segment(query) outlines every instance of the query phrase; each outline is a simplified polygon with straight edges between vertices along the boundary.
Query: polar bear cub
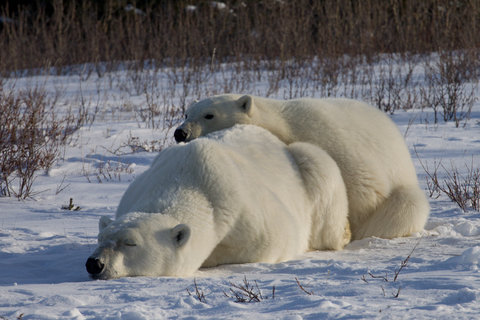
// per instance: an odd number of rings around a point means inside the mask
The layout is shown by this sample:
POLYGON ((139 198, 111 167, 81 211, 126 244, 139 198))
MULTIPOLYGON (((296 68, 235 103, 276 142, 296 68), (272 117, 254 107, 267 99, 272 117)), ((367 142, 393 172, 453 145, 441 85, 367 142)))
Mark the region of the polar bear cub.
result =
POLYGON ((255 126, 236 126, 188 143, 172 146, 160 152, 150 168, 133 181, 124 194, 118 207, 115 220, 104 217, 99 222, 98 247, 86 262, 87 270, 93 278, 106 279, 127 276, 189 276, 201 266, 208 267, 231 263, 264 262, 273 263, 290 259, 308 250, 319 249, 341 249, 350 241, 350 232, 347 219, 348 205, 346 190, 338 167, 328 154, 316 146, 306 143, 295 143, 287 146, 268 131, 255 126))
POLYGON ((208 98, 190 106, 186 113, 186 119, 177 129, 174 134, 177 142, 190 141, 211 132, 230 127, 236 124, 252 124, 265 128, 287 144, 294 142, 307 142, 318 146, 329 154, 339 167, 347 189, 349 205, 349 219, 353 239, 375 236, 385 238, 407 236, 423 229, 429 214, 429 205, 425 195, 419 187, 414 167, 408 150, 402 136, 391 119, 382 112, 362 102, 346 99, 300 99, 283 101, 246 95, 225 94, 208 98))

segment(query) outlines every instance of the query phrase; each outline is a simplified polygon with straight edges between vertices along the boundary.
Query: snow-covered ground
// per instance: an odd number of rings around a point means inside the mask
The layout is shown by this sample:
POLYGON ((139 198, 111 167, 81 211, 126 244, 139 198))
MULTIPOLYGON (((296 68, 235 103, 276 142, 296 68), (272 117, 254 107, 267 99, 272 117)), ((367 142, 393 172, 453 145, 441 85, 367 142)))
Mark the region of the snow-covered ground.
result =
MULTIPOLYGON (((370 238, 352 242, 341 252, 309 252, 292 261, 276 264, 261 264, 228 265, 199 271, 191 278, 136 277, 104 281, 90 280, 84 266, 87 258, 96 246, 97 224, 101 215, 113 216, 121 196, 133 178, 147 168, 157 152, 131 152, 132 141, 172 143, 172 130, 147 128, 146 124, 132 116, 131 109, 145 102, 146 95, 136 96, 115 85, 109 87, 107 75, 100 80, 93 75, 87 79, 73 75, 24 78, 15 79, 16 90, 41 82, 49 92, 62 91, 60 107, 76 104, 81 97, 100 108, 95 121, 80 128, 65 151, 65 157, 46 174, 40 174, 35 181, 33 199, 18 201, 13 198, 0 198, 0 319, 238 319, 242 318, 265 319, 383 318, 388 319, 475 319, 480 312, 480 260, 480 213, 475 211, 464 212, 444 196, 430 200, 432 211, 425 231, 412 237, 389 240, 370 238), (261 291, 260 302, 240 303, 234 298, 235 285, 242 285, 245 279, 257 293, 261 291), (70 197, 81 210, 71 211, 61 209, 69 203, 70 197)), ((446 169, 453 165, 463 174, 469 166, 480 167, 480 102, 474 105, 471 119, 457 128, 451 123, 433 124, 431 110, 397 111, 392 117, 406 137, 422 185, 426 190, 425 173, 419 161, 431 168, 440 160, 446 169)), ((262 93, 262 85, 254 90, 257 95, 262 93)), ((444 178, 444 172, 439 168, 439 177, 444 178)))

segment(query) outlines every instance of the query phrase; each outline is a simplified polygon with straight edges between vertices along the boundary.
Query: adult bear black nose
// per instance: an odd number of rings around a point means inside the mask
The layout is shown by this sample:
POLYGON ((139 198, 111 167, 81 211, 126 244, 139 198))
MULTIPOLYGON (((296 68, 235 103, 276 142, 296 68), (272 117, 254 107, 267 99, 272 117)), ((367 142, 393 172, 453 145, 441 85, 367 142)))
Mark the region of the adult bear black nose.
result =
POLYGON ((99 259, 91 258, 91 257, 87 259, 86 266, 87 272, 93 275, 96 275, 102 272, 104 266, 103 262, 102 264, 99 259))
POLYGON ((174 133, 174 137, 177 143, 182 142, 184 142, 186 140, 187 134, 184 130, 180 129, 176 129, 174 133))

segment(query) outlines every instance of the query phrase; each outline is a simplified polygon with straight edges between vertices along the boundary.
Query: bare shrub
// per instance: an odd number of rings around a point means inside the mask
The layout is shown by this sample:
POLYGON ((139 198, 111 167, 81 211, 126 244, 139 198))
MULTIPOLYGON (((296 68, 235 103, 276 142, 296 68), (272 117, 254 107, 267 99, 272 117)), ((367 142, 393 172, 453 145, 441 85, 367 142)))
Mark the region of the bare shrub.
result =
MULTIPOLYGON (((196 279, 197 278, 194 278, 194 282, 195 296, 199 301, 206 304, 207 303, 206 298, 204 294, 203 290, 200 289, 197 284, 196 279)), ((192 292, 187 288, 187 293, 190 295, 188 296, 193 296, 192 292)))
POLYGON ((318 85, 321 96, 329 97, 336 96, 337 88, 339 84, 339 78, 341 74, 342 67, 341 58, 331 58, 327 56, 320 59, 318 63, 318 68, 315 72, 321 76, 318 79, 318 85))
POLYGON ((386 66, 381 65, 378 73, 374 71, 375 77, 372 93, 372 99, 376 107, 381 110, 387 113, 393 114, 401 105, 401 95, 402 91, 401 82, 397 80, 398 72, 395 72, 393 63, 389 62, 386 66))
POLYGON ((454 202, 465 212, 471 209, 473 210, 480 211, 480 168, 475 166, 473 155, 472 160, 470 164, 465 163, 466 174, 462 174, 452 163, 450 169, 448 169, 440 162, 434 162, 434 166, 433 170, 428 169, 428 164, 425 164, 419 159, 421 166, 427 175, 426 177, 427 187, 429 191, 429 196, 436 199, 442 194, 445 194, 450 200, 454 202), (444 169, 442 173, 446 178, 440 180, 438 170, 440 168, 444 169))
POLYGON ((474 168, 473 165, 467 168, 468 172, 464 175, 460 174, 457 169, 453 168, 451 172, 447 172, 447 178, 445 181, 445 188, 442 190, 450 199, 458 204, 462 210, 466 212, 470 208, 477 211, 480 211, 480 168, 474 168))
POLYGON ((74 99, 73 105, 78 105, 78 110, 75 122, 72 129, 77 130, 84 125, 91 127, 95 121, 96 117, 100 110, 102 102, 101 88, 97 85, 97 96, 96 94, 97 100, 96 98, 95 102, 91 96, 88 100, 85 96, 83 91, 82 82, 80 81, 78 93, 74 99), (93 105, 93 111, 91 110, 93 105))
POLYGON ((437 62, 427 62, 425 69, 426 87, 423 91, 422 97, 424 106, 433 108, 434 114, 434 121, 437 123, 440 114, 444 121, 454 121, 456 126, 459 127, 460 122, 469 118, 473 104, 476 100, 475 94, 478 84, 478 73, 477 75, 478 64, 477 60, 468 52, 449 51, 447 52, 441 52, 437 62))
MULTIPOLYGON (((245 276, 242 284, 235 284, 231 282, 229 283, 231 287, 228 293, 224 291, 224 295, 228 298, 234 299, 234 302, 241 303, 260 302, 269 298, 268 296, 263 296, 261 291, 256 280, 253 284, 249 282, 245 276)), ((271 298, 274 299, 275 295, 275 285, 272 288, 272 294, 271 298)))
POLYGON ((424 164, 420 161, 421 164, 423 168, 427 175, 425 176, 426 183, 430 198, 436 199, 441 196, 441 191, 439 187, 440 183, 438 179, 438 170, 442 162, 438 162, 434 161, 433 167, 433 171, 432 171, 428 168, 428 164, 422 165, 424 164))
POLYGON ((412 77, 414 70, 418 64, 418 60, 415 56, 411 55, 402 56, 397 54, 390 54, 386 55, 382 55, 380 59, 367 65, 363 70, 364 74, 363 79, 363 85, 364 87, 362 95, 375 106, 384 112, 392 114, 396 111, 414 108, 417 102, 419 93, 412 86, 412 77))
POLYGON ((145 124, 147 128, 156 128, 156 124, 155 121, 161 113, 162 106, 159 103, 159 95, 160 93, 157 89, 157 81, 150 81, 144 85, 143 91, 145 98, 145 107, 141 108, 136 108, 135 112, 136 118, 145 124))
POLYGON ((16 92, 0 85, 0 167, 1 171, 0 184, 0 191, 2 196, 14 196, 21 200, 33 195, 32 187, 39 170, 48 170, 59 157, 60 149, 66 142, 68 138, 78 127, 78 118, 70 114, 59 118, 55 110, 58 98, 49 96, 43 88, 37 87, 16 92))
MULTIPOLYGON (((170 130, 178 123, 183 116, 186 106, 186 100, 189 93, 185 89, 183 94, 180 94, 180 97, 176 96, 176 91, 171 92, 168 88, 159 87, 157 81, 149 81, 144 88, 144 94, 146 103, 144 108, 137 108, 135 112, 137 119, 144 123, 147 128, 158 129, 168 132, 170 130), (175 102, 179 98, 181 106, 177 106, 175 102)), ((188 85, 183 82, 184 87, 188 85)))
MULTIPOLYGON (((385 272, 385 275, 376 275, 371 272, 368 272, 369 277, 374 280, 380 280, 383 282, 391 283, 393 284, 397 283, 398 278, 402 270, 408 266, 408 263, 414 251, 415 251, 421 240, 421 238, 415 245, 407 257, 400 262, 400 266, 394 270, 393 275, 393 279, 389 278, 388 273, 389 272, 385 272)), ((398 298, 400 294, 401 287, 395 285, 394 293, 393 291, 392 296, 394 298, 398 298)), ((361 279, 363 281, 368 284, 369 282, 364 274, 361 279)), ((385 287, 381 286, 382 291, 384 296, 386 296, 385 287)))
POLYGON ((300 282, 296 276, 295 279, 298 287, 304 292, 308 295, 313 295, 314 293, 313 291, 309 291, 306 289, 304 287, 300 282))
POLYGON ((120 146, 113 150, 107 150, 111 153, 117 156, 121 156, 141 152, 160 152, 167 143, 161 140, 141 140, 139 136, 134 136, 130 133, 126 141, 120 144, 120 146))
POLYGON ((131 164, 115 161, 108 160, 96 163, 93 167, 83 165, 82 172, 85 177, 89 183, 92 183, 92 178, 96 180, 99 183, 119 181, 122 181, 122 175, 130 175, 134 173, 134 170, 131 164))

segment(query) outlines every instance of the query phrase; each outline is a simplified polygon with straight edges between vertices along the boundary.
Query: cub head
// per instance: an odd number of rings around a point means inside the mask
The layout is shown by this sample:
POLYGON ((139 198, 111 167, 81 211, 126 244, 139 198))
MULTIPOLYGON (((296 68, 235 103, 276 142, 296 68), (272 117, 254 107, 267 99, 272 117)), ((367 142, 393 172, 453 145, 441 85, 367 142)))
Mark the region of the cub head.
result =
POLYGON ((93 279, 108 279, 129 276, 174 276, 186 273, 184 266, 189 264, 184 260, 186 248, 190 239, 190 228, 184 224, 180 224, 172 217, 160 214, 138 213, 129 213, 114 221, 106 217, 101 218, 99 224, 98 247, 86 262, 86 269, 93 279))
POLYGON ((195 103, 188 108, 185 115, 185 121, 174 131, 174 137, 177 142, 187 142, 212 132, 232 127, 236 124, 252 124, 253 101, 251 96, 247 95, 242 96, 234 95, 219 95, 195 103))

